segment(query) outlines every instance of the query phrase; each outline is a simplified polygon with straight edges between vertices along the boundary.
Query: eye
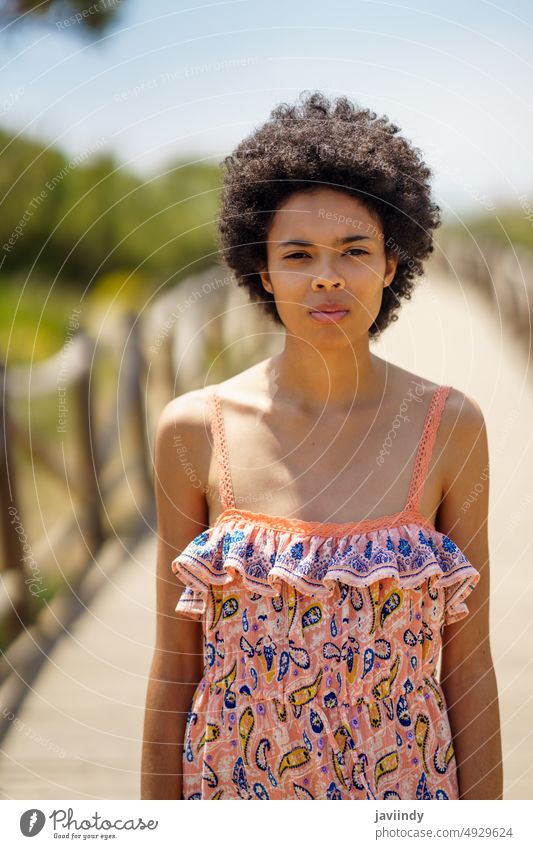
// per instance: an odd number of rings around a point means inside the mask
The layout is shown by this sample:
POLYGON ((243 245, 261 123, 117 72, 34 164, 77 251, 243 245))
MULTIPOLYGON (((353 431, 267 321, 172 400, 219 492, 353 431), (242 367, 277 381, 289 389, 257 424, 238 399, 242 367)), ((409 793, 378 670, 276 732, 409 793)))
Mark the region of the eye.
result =
MULTIPOLYGON (((352 254, 359 256, 360 255, 368 255, 368 252, 362 249, 354 248, 349 249, 345 252, 347 255, 352 254)), ((309 255, 304 252, 295 252, 282 258, 284 259, 298 259, 302 257, 308 257, 309 255)))

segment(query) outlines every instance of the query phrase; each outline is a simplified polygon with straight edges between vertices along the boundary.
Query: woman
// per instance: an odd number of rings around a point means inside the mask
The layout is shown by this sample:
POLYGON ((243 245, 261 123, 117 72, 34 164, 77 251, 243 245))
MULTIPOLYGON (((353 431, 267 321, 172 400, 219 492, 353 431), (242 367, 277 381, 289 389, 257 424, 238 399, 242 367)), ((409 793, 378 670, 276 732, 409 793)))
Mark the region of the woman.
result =
POLYGON ((284 350, 222 383, 184 394, 167 405, 157 425, 155 460, 158 524, 157 637, 147 696, 142 798, 229 799, 501 799, 502 777, 498 698, 489 640, 488 488, 485 483, 466 512, 463 505, 488 465, 486 426, 478 404, 453 387, 437 385, 371 354, 369 342, 391 324, 431 251, 440 211, 430 197, 429 168, 391 122, 340 97, 333 103, 316 91, 296 105, 283 104, 227 158, 219 227, 222 257, 238 281, 284 331, 284 350), (171 566, 181 593, 176 607, 176 584, 168 579, 171 566), (441 676, 435 671, 442 647, 441 676))

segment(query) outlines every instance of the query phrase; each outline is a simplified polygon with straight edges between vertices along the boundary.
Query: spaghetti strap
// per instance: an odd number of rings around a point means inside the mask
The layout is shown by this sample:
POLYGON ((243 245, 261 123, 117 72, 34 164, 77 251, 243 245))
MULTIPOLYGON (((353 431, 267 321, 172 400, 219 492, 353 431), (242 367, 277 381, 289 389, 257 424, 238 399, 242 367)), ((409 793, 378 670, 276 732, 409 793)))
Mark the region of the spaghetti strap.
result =
POLYGON ((235 504, 227 444, 221 403, 220 398, 216 390, 213 390, 209 396, 209 419, 213 442, 213 448, 217 464, 219 495, 223 509, 235 508, 235 504))
POLYGON ((439 385, 433 393, 427 413, 417 452, 406 505, 405 512, 419 511, 421 500, 436 437, 446 399, 451 388, 450 386, 439 385))

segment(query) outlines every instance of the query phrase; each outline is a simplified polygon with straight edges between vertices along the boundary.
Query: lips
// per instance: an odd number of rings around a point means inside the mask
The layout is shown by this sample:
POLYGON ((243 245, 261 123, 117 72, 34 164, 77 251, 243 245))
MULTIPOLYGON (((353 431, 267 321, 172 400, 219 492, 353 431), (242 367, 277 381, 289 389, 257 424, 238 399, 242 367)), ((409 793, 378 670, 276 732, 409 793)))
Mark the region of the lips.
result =
POLYGON ((316 321, 323 324, 328 324, 339 322, 345 318, 349 311, 346 307, 339 303, 326 302, 318 305, 309 312, 311 318, 316 321))
POLYGON ((318 312, 322 313, 335 312, 345 312, 349 309, 343 304, 339 302, 323 302, 316 305, 309 312, 318 312))

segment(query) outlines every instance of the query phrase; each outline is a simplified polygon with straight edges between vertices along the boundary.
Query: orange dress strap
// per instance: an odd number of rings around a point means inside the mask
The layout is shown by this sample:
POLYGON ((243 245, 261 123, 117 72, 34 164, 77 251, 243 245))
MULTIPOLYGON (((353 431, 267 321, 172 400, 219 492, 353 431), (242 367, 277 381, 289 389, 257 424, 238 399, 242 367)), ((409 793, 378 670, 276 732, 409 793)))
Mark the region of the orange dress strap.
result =
POLYGON ((226 439, 221 400, 216 390, 212 390, 209 396, 209 420, 213 443, 213 449, 217 464, 219 496, 223 509, 235 508, 235 502, 230 468, 228 448, 226 439))
POLYGON ((431 399, 417 451, 413 473, 411 479, 407 501, 404 512, 419 511, 424 486, 427 475, 435 441, 446 399, 452 387, 441 385, 436 388, 431 399))

